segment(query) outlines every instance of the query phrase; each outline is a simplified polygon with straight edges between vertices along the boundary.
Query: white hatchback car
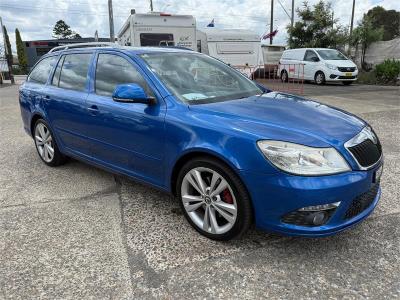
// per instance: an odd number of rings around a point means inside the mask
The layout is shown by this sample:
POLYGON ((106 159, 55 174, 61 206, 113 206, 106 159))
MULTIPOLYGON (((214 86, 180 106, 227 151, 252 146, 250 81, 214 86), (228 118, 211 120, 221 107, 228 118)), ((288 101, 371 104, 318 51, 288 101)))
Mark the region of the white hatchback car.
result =
POLYGON ((284 83, 290 79, 298 79, 311 80, 318 84, 323 84, 328 81, 333 82, 343 82, 343 84, 348 85, 355 81, 358 75, 358 70, 356 64, 336 49, 318 48, 302 48, 300 49, 292 49, 284 51, 279 63, 278 75, 284 83))

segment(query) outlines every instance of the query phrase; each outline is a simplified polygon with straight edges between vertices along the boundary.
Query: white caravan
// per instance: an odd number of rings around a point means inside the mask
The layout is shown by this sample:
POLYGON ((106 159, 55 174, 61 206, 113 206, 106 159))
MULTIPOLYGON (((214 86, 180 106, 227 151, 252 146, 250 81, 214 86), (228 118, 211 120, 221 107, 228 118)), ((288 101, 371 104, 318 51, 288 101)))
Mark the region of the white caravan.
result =
POLYGON ((263 64, 260 39, 258 34, 248 30, 238 29, 227 29, 205 28, 197 31, 197 51, 203 53, 207 54, 220 60, 232 66, 242 68, 251 67, 253 70, 263 64))
POLYGON ((165 13, 155 12, 143 14, 135 13, 135 10, 132 10, 130 15, 118 34, 118 43, 127 46, 173 46, 189 48, 193 50, 197 50, 196 45, 196 19, 191 15, 173 15, 165 13))

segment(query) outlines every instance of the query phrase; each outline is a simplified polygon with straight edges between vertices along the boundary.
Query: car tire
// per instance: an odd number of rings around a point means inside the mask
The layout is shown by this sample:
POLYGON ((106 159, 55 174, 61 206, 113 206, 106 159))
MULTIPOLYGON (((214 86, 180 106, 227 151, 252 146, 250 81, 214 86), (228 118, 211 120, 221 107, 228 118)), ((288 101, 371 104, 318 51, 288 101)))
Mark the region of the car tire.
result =
POLYGON ((45 164, 49 166, 54 167, 61 165, 65 163, 68 158, 60 152, 53 133, 50 128, 46 121, 42 119, 38 119, 34 125, 33 136, 35 144, 36 149, 41 159, 45 164))
POLYGON ((350 85, 354 82, 352 81, 343 81, 343 83, 342 81, 343 85, 350 85))
POLYGON ((180 171, 177 179, 176 192, 178 199, 183 212, 187 220, 198 232, 207 237, 214 240, 228 240, 240 237, 244 233, 248 230, 253 221, 253 211, 250 197, 243 183, 233 170, 223 163, 215 159, 206 157, 200 157, 191 160, 184 165, 180 171))
POLYGON ((317 71, 314 78, 314 82, 318 85, 324 85, 325 83, 326 82, 324 73, 322 71, 318 71, 318 73, 317 71))
POLYGON ((284 82, 288 82, 288 74, 286 70, 282 70, 284 71, 281 71, 281 81, 284 82))

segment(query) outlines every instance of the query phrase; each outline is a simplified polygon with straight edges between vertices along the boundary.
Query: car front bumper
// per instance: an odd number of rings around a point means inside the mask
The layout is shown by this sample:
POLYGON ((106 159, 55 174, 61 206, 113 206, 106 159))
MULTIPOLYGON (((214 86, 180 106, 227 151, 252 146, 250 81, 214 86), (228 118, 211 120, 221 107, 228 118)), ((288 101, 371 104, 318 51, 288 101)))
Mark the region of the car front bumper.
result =
POLYGON ((337 70, 330 70, 330 69, 326 71, 327 76, 324 77, 326 77, 326 81, 353 81, 357 80, 358 74, 358 70, 357 70, 353 72, 341 72, 337 70))
POLYGON ((360 222, 372 212, 380 199, 381 191, 379 184, 379 179, 376 179, 376 171, 384 165, 381 161, 377 166, 367 171, 353 171, 341 174, 325 176, 311 177, 295 176, 281 172, 271 175, 256 173, 249 171, 241 171, 241 176, 247 187, 252 199, 256 224, 258 228, 287 235, 318 237, 332 235, 360 222), (327 222, 320 226, 302 226, 286 223, 282 221, 283 216, 304 207, 340 202, 340 203, 327 222), (373 188, 376 190, 368 206, 350 218, 345 216, 354 202, 373 188))

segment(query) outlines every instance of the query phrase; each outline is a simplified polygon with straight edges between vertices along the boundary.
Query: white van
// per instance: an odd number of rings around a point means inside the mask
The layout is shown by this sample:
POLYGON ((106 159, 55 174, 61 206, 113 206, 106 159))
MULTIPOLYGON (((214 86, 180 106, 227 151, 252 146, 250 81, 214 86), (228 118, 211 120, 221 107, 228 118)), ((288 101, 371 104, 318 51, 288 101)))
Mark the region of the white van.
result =
POLYGON ((139 14, 135 13, 135 10, 131 10, 131 14, 121 29, 118 34, 118 43, 127 46, 171 46, 182 47, 194 50, 197 50, 196 41, 196 19, 191 15, 175 15, 158 12, 153 12, 145 14, 139 14))
POLYGON ((297 79, 311 80, 320 85, 326 82, 341 82, 347 86, 356 80, 358 75, 358 69, 354 62, 337 50, 324 48, 302 48, 300 49, 292 49, 284 51, 280 60, 279 70, 279 74, 278 74, 283 82, 287 81, 292 78, 297 79))
POLYGON ((254 68, 263 64, 260 39, 258 34, 249 30, 237 29, 219 29, 209 27, 211 28, 205 28, 197 31, 197 51, 211 56, 221 60, 222 61, 231 66, 244 68, 248 67, 254 71, 254 68))

